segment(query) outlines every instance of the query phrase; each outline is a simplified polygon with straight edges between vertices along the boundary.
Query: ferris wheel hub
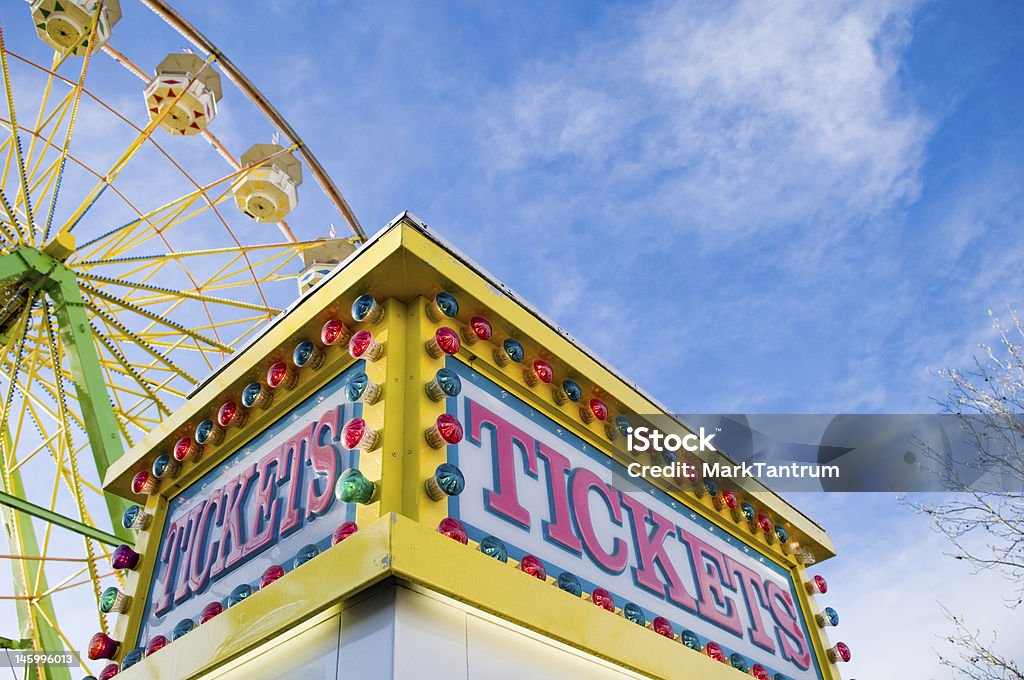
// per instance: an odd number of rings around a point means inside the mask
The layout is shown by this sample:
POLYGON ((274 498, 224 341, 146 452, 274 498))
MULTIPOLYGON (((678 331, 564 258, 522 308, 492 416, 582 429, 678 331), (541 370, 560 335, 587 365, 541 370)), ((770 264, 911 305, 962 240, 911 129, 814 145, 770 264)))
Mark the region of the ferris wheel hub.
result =
MULTIPOLYGON (((63 286, 70 285, 77 287, 74 273, 58 258, 44 249, 40 250, 23 244, 0 259, 0 341, 5 341, 11 331, 19 322, 27 304, 41 289, 63 298, 71 297, 60 290, 63 286)), ((65 239, 55 239, 50 245, 57 244, 53 251, 61 255, 69 242, 65 239)), ((71 238, 71 253, 74 249, 74 239, 71 238)))
POLYGON ((42 252, 56 260, 63 263, 74 253, 76 244, 74 236, 69 232, 60 232, 47 244, 43 247, 42 252))

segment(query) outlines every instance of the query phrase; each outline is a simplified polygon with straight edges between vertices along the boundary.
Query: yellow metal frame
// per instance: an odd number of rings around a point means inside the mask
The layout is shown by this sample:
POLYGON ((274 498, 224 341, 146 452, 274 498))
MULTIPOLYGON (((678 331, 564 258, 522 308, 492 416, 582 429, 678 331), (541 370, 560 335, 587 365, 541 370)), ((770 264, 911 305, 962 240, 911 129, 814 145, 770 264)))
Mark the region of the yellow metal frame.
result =
MULTIPOLYGON (((445 360, 430 358, 423 345, 440 325, 460 330, 471 315, 485 314, 494 327, 494 340, 513 336, 526 346, 528 359, 540 356, 554 365, 557 376, 578 379, 587 394, 599 395, 615 414, 663 414, 656 404, 430 236, 419 223, 404 215, 360 250, 215 376, 108 471, 105 489, 130 498, 130 479, 212 413, 227 396, 237 396, 246 383, 260 379, 271 361, 288 358, 299 339, 316 338, 326 318, 347 318, 353 299, 367 291, 386 303, 384 320, 369 328, 386 349, 383 358, 367 364, 367 375, 385 390, 378 404, 364 405, 363 418, 382 434, 380 447, 360 457, 360 471, 380 485, 375 503, 358 507, 359 533, 202 626, 204 635, 188 635, 172 644, 177 653, 157 655, 124 672, 124 677, 193 678, 271 641, 302 621, 326 611, 340 611, 354 594, 389 577, 436 592, 645 675, 670 678, 682 668, 703 678, 739 678, 734 670, 672 642, 435 533, 435 527, 447 513, 447 503, 429 500, 423 484, 446 454, 427 445, 423 433, 446 407, 428 397, 423 387, 445 360), (429 298, 442 289, 460 299, 459 320, 430 321, 426 311, 429 298)), ((252 415, 243 429, 229 429, 225 440, 147 501, 147 512, 154 514, 149 530, 139 533, 140 568, 129 577, 128 592, 143 599, 148 590, 168 500, 352 363, 346 353, 329 347, 326 362, 318 371, 300 370, 298 384, 289 393, 278 390, 270 409, 252 415)), ((499 367, 492 356, 494 343, 481 342, 461 348, 458 358, 622 464, 634 462, 610 443, 602 423, 583 424, 576 404, 557 405, 548 385, 528 386, 523 377, 525 363, 499 367)), ((814 623, 818 609, 801 587, 808 576, 797 559, 715 507, 710 497, 662 480, 654 480, 660 489, 790 572, 824 680, 839 680, 838 668, 827 661, 828 638, 814 623)), ((822 529, 755 481, 745 480, 734 489, 788 529, 790 536, 822 560, 834 555, 833 545, 822 529)), ((141 623, 141 601, 118 623, 115 638, 134 641, 141 623)))

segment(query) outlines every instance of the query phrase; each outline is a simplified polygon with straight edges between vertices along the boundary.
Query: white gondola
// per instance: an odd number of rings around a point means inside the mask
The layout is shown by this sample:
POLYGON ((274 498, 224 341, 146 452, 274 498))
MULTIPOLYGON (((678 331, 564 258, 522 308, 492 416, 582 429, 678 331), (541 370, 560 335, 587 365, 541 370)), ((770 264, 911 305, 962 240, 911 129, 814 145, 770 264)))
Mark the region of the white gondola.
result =
POLYGON ((30 5, 31 15, 40 38, 60 53, 70 53, 77 56, 84 56, 88 50, 94 51, 106 43, 110 37, 112 28, 121 18, 120 0, 104 0, 96 23, 95 38, 90 45, 90 35, 100 0, 33 0, 30 5))
POLYGON ((146 104, 152 119, 169 109, 159 123, 160 127, 172 134, 181 135, 195 135, 205 129, 217 114, 217 102, 221 99, 222 91, 220 75, 211 65, 207 65, 202 58, 193 54, 182 53, 168 55, 155 69, 156 76, 144 90, 146 104))
POLYGON ((285 152, 279 144, 255 144, 240 159, 241 164, 246 167, 265 162, 247 171, 234 183, 233 190, 238 208, 257 222, 281 222, 297 205, 297 187, 302 181, 301 163, 289 152, 285 152))

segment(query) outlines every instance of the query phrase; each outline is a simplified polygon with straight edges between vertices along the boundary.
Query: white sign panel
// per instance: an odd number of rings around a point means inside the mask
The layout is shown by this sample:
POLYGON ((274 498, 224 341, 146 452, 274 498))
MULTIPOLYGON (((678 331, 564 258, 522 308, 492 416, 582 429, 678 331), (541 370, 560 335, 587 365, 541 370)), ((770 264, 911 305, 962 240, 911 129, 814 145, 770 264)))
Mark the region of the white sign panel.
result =
POLYGON ((609 590, 619 608, 630 602, 643 608, 649 621, 658 616, 668 618, 677 634, 684 630, 696 635, 702 645, 714 640, 728 656, 740 654, 748 665, 759 662, 777 678, 816 679, 822 678, 790 572, 758 551, 645 482, 626 478, 624 467, 462 363, 450 358, 447 366, 459 373, 463 387, 460 396, 448 399, 448 411, 459 418, 466 432, 462 443, 448 448, 448 460, 461 468, 468 484, 462 494, 449 499, 449 513, 463 522, 476 542, 490 534, 504 541, 515 560, 529 553, 542 560, 550 576, 567 570, 578 577, 587 593, 597 586, 609 590))

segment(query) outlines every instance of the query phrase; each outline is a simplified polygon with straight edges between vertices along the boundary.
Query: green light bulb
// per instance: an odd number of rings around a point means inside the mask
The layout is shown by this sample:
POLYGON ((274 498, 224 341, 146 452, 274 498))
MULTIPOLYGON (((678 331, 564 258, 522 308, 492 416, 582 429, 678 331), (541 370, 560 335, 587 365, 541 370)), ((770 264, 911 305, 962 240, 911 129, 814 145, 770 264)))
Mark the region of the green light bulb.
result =
POLYGON ((374 499, 376 492, 376 484, 368 479, 356 468, 349 468, 343 472, 336 482, 335 495, 342 502, 352 502, 364 504, 368 504, 374 499))

